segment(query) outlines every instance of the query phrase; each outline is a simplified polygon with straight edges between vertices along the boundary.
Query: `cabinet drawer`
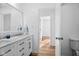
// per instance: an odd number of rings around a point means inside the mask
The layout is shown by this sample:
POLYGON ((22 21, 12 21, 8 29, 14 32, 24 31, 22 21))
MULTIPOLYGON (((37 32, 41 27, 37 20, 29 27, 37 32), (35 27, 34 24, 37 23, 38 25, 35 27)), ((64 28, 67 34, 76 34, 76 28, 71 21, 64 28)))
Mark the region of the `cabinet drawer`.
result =
POLYGON ((18 42, 19 46, 24 45, 24 41, 20 41, 22 42, 18 42))
POLYGON ((23 47, 19 49, 18 52, 21 52, 25 50, 25 48, 23 47))
POLYGON ((22 55, 20 54, 25 55, 21 53, 24 53, 25 47, 25 39, 23 39, 16 42, 16 54, 14 55, 19 56, 20 56, 22 55))
POLYGON ((10 45, 8 45, 2 48, 0 48, 0 56, 7 55, 7 53, 9 57, 9 53, 12 53, 13 56, 13 52, 11 51, 14 51, 13 47, 15 46, 12 44, 10 45))
POLYGON ((20 49, 25 46, 25 41, 23 40, 18 41, 16 42, 16 46, 17 50, 20 49))
POLYGON ((8 53, 3 55, 4 56, 14 56, 13 52, 14 54, 14 51, 12 51, 8 53))
POLYGON ((25 44, 25 40, 24 39, 17 42, 18 47, 24 46, 25 44))

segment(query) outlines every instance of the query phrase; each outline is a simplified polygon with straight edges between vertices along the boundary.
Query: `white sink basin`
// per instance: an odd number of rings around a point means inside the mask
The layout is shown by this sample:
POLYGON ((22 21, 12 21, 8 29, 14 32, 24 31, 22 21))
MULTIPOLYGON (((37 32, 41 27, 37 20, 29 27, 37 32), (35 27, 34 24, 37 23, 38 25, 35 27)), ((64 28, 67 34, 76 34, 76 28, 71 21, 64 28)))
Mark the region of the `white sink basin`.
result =
POLYGON ((75 38, 71 39, 70 38, 70 42, 71 48, 78 51, 79 49, 79 39, 73 39, 75 38))

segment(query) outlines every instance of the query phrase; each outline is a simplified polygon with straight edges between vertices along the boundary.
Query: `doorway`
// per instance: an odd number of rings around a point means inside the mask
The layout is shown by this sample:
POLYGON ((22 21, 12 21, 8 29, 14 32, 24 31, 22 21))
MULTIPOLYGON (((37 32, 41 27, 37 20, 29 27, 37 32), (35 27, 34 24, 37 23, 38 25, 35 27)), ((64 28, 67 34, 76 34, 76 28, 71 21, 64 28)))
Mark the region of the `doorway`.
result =
POLYGON ((40 17, 41 22, 40 20, 40 36, 39 45, 39 49, 38 56, 55 56, 55 48, 51 47, 51 16, 44 16, 40 17))
POLYGON ((47 47, 48 46, 49 48, 50 44, 50 32, 51 34, 50 27, 50 23, 51 25, 50 20, 50 16, 42 16, 44 17, 40 17, 41 22, 39 23, 41 23, 40 26, 41 24, 40 31, 40 48, 44 47, 45 45, 47 47))
POLYGON ((55 34, 55 30, 54 32, 55 28, 54 29, 55 25, 55 22, 54 15, 55 17, 54 12, 55 12, 54 9, 48 8, 43 8, 39 10, 39 20, 40 18, 39 27, 39 45, 38 56, 55 56, 55 38, 54 40, 55 34), (52 23, 53 23, 53 24, 52 25, 52 23), (54 47, 53 48, 53 46, 54 46, 54 47))

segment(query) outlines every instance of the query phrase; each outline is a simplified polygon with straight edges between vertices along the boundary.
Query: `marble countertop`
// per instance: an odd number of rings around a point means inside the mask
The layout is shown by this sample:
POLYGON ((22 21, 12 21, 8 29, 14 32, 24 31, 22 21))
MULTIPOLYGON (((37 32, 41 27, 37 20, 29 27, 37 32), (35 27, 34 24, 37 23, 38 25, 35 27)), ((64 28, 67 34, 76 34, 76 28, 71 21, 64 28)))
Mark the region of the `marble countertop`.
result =
POLYGON ((23 34, 25 35, 21 35, 13 37, 12 37, 9 39, 0 39, 0 48, 4 47, 8 45, 12 45, 10 44, 17 42, 18 40, 22 40, 23 38, 27 38, 33 34, 25 34, 27 35, 23 34))

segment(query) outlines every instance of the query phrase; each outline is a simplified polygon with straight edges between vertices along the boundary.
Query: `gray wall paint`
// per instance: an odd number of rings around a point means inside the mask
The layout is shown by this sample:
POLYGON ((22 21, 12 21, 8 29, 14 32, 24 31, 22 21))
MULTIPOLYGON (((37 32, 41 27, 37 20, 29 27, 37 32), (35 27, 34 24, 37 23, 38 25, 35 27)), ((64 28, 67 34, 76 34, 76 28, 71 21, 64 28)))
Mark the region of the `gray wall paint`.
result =
POLYGON ((62 40, 62 55, 71 55, 71 52, 70 43, 69 39, 74 36, 76 38, 78 38, 79 34, 79 4, 64 4, 66 5, 62 6, 62 34, 64 38, 64 40, 62 40))

